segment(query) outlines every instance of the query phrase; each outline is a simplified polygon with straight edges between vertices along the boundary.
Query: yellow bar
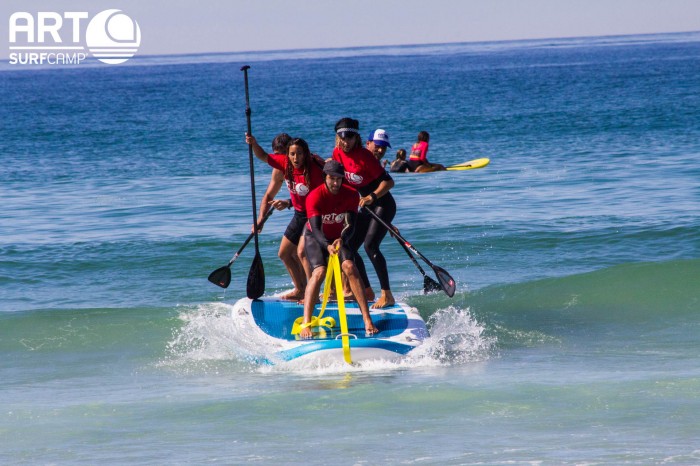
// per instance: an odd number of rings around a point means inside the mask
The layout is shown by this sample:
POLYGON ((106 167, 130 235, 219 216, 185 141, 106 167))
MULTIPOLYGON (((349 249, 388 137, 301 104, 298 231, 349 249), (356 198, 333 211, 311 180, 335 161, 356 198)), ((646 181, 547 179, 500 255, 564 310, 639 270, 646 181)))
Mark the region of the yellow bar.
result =
MULTIPOLYGON (((342 336, 342 343, 344 359, 348 364, 352 364, 350 348, 350 342, 344 299, 344 292, 342 286, 341 274, 339 260, 337 253, 329 256, 329 269, 333 269, 333 274, 335 278, 335 284, 336 294, 338 301, 338 308, 341 332, 342 336)), ((324 294, 324 301, 325 299, 325 292, 324 294)))

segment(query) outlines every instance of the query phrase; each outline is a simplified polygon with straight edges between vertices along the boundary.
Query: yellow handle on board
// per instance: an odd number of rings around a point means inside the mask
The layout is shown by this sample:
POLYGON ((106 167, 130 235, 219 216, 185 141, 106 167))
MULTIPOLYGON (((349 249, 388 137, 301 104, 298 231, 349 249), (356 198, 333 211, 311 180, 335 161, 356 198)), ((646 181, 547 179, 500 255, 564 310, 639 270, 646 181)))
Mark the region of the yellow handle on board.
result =
POLYGON ((311 322, 304 324, 303 321, 303 316, 296 318, 293 324, 292 333, 294 335, 298 335, 304 328, 311 327, 318 327, 319 338, 326 338, 326 332, 325 328, 332 330, 336 325, 335 319, 331 316, 320 318, 322 317, 312 316, 311 322))
POLYGON ((341 337, 344 359, 348 364, 352 364, 350 349, 350 342, 344 299, 341 276, 339 259, 337 254, 331 254, 329 258, 327 273, 325 281, 321 310, 318 316, 312 316, 310 323, 303 324, 303 316, 296 319, 293 325, 292 332, 293 335, 298 335, 301 330, 307 327, 318 327, 320 336, 325 338, 325 329, 322 327, 333 328, 336 324, 335 320, 331 317, 322 317, 325 311, 330 296, 331 282, 334 277, 335 281, 336 294, 338 299, 338 306, 340 325, 342 337, 341 337))

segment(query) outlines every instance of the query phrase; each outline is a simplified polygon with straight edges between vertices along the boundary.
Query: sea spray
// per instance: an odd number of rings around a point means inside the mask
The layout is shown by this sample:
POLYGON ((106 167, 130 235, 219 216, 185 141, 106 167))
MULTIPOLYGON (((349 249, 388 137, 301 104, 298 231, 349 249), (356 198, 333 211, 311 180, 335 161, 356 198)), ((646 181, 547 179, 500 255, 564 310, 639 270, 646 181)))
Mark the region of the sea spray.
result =
POLYGON ((496 337, 485 336, 485 327, 474 319, 468 308, 464 309, 452 306, 439 310, 431 315, 427 322, 430 336, 422 345, 411 353, 411 359, 418 361, 432 361, 445 365, 459 365, 488 359, 492 354, 497 342, 496 337))
POLYGON ((275 360, 274 353, 282 348, 246 318, 237 318, 230 314, 235 307, 222 303, 206 303, 180 313, 179 317, 184 325, 174 330, 172 340, 168 343, 169 357, 164 365, 187 368, 198 367, 205 370, 218 367, 226 361, 236 368, 249 371, 253 369, 263 372, 297 372, 309 375, 333 374, 363 371, 374 372, 415 367, 448 366, 465 364, 484 360, 490 357, 496 344, 496 338, 484 335, 485 328, 472 317, 468 309, 450 307, 436 311, 427 322, 430 336, 404 359, 398 361, 376 360, 349 365, 340 360, 336 362, 324 362, 297 360, 285 362, 275 360))
POLYGON ((232 365, 236 368, 248 370, 256 366, 265 350, 261 347, 260 334, 245 324, 244 319, 231 319, 232 306, 224 303, 205 303, 180 313, 179 317, 182 322, 182 326, 174 330, 172 340, 167 344, 169 356, 162 364, 174 367, 188 368, 197 367, 206 371, 212 368, 218 368, 221 363, 232 365))

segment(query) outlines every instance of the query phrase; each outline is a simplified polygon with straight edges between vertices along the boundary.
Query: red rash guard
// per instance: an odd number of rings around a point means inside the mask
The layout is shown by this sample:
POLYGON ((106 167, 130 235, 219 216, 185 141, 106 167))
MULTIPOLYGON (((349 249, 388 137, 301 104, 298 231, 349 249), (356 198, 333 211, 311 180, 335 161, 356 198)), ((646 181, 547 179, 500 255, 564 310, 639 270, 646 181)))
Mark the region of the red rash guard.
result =
POLYGON ((428 162, 427 158, 428 148, 428 143, 424 141, 420 141, 412 146, 412 150, 410 156, 410 160, 418 161, 422 164, 427 164, 428 162))
MULTIPOLYGON (((357 191, 349 187, 344 184, 340 186, 340 191, 335 195, 329 192, 324 182, 322 185, 314 189, 307 197, 306 202, 307 213, 308 219, 317 216, 322 216, 323 232, 327 240, 331 242, 340 237, 344 226, 344 213, 351 211, 357 211, 359 204, 359 195, 357 191)), ((307 228, 311 231, 311 227, 307 221, 307 228)))
POLYGON ((310 182, 311 186, 307 186, 303 168, 293 168, 292 175, 292 181, 286 180, 287 165, 291 163, 287 155, 279 154, 268 154, 268 164, 272 167, 281 170, 285 176, 285 181, 289 190, 292 203, 296 211, 302 212, 306 212, 305 200, 309 192, 320 185, 324 184, 324 175, 321 169, 312 159, 309 164, 310 176, 310 182))
POLYGON ((386 172, 379 162, 370 151, 365 148, 359 147, 354 149, 350 153, 346 153, 339 148, 334 149, 332 158, 337 161, 343 164, 345 172, 345 177, 349 184, 356 189, 363 195, 367 195, 365 188, 379 178, 385 176, 386 172))

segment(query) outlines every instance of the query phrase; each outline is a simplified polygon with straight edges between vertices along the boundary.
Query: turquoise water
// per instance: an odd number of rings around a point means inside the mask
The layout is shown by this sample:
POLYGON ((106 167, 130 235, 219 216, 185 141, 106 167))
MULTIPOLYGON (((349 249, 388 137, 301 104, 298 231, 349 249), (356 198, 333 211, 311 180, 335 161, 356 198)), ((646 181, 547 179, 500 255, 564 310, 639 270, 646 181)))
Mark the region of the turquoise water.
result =
MULTIPOLYGON (((700 33, 668 35, 146 58, 130 60, 129 66, 81 66, 68 69, 19 69, 0 63, 0 200, 0 400, 0 461, 4 464, 242 463, 377 464, 700 464, 700 340, 700 33), (282 130, 307 139, 314 153, 331 154, 334 122, 343 115, 359 118, 363 133, 380 126, 390 132, 393 149, 410 146, 419 130, 431 131, 430 159, 447 165, 489 156, 490 166, 472 171, 396 176, 397 225, 408 241, 458 280, 456 297, 421 294, 422 277, 390 237, 383 245, 396 295, 421 310, 433 336, 413 357, 399 364, 379 362, 361 367, 295 365, 259 366, 250 355, 264 355, 267 348, 228 319, 232 304, 243 295, 253 246, 234 263, 232 286, 225 292, 205 280, 210 271, 226 264, 251 230, 250 196, 242 72, 242 64, 249 64, 253 131, 264 142, 282 130)), ((269 295, 292 287, 275 253, 289 218, 286 211, 272 216, 260 239, 269 295)), ((262 196, 270 170, 256 161, 256 192, 262 196)))

